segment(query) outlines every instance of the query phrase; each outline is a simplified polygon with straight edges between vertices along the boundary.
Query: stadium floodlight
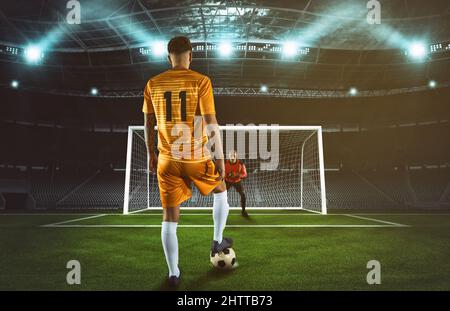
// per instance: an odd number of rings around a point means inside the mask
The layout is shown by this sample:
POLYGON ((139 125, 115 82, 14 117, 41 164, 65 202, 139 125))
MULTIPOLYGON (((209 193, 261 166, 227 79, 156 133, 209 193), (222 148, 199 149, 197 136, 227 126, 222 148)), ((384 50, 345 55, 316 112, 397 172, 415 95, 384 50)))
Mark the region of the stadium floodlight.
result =
POLYGON ((39 46, 35 45, 31 45, 26 48, 25 47, 24 53, 26 60, 30 63, 36 63, 40 61, 43 57, 43 52, 41 48, 39 46))
POLYGON ((18 88, 19 86, 19 82, 17 80, 13 80, 12 82, 11 80, 11 87, 14 88, 18 88))
POLYGON ((298 45, 294 42, 288 41, 290 42, 285 42, 283 45, 282 52, 284 56, 291 57, 295 56, 298 52, 298 45))
POLYGON ((95 88, 92 88, 90 92, 91 94, 91 95, 95 96, 98 95, 98 89, 94 87, 95 88))
POLYGON ((359 93, 358 92, 357 88, 353 87, 351 88, 350 88, 349 93, 351 96, 355 96, 359 93))
POLYGON ((262 85, 260 88, 260 91, 264 93, 268 92, 268 87, 266 85, 262 85))
POLYGON ((157 41, 151 44, 151 48, 152 54, 156 57, 160 57, 164 55, 166 51, 166 45, 161 41, 157 41))
POLYGON ((429 85, 430 88, 436 88, 437 84, 438 83, 434 80, 430 80, 428 85, 429 85))
POLYGON ((231 55, 233 49, 231 43, 227 42, 223 42, 219 44, 218 49, 221 56, 227 57, 231 55))
POLYGON ((417 59, 421 59, 425 57, 427 53, 426 50, 426 45, 423 43, 419 42, 415 42, 411 44, 408 49, 408 52, 410 56, 417 59))

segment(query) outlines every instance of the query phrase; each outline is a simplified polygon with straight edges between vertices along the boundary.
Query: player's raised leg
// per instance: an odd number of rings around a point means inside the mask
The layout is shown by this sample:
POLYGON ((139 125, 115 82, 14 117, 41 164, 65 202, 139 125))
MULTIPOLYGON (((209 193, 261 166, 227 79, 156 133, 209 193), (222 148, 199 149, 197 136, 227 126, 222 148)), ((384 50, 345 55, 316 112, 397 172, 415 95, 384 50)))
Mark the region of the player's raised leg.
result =
POLYGON ((223 249, 231 247, 233 242, 231 238, 223 238, 223 234, 228 216, 229 208, 227 197, 227 190, 225 182, 225 161, 223 151, 222 141, 220 136, 220 132, 217 120, 215 114, 204 114, 203 118, 207 128, 208 137, 210 144, 214 146, 213 158, 215 158, 215 172, 217 175, 216 180, 221 182, 213 189, 214 201, 213 206, 213 210, 214 232, 211 250, 212 255, 223 250, 223 249))
POLYGON ((226 226, 229 209, 226 186, 222 176, 222 171, 219 158, 215 162, 210 159, 206 161, 194 163, 183 163, 183 171, 195 185, 202 195, 209 195, 212 191, 213 195, 213 219, 214 227, 211 251, 214 254, 232 246, 232 239, 223 237, 223 232, 226 226))
POLYGON ((222 181, 213 191, 214 200, 213 207, 213 213, 214 229, 213 240, 211 250, 212 255, 223 250, 223 249, 231 247, 233 242, 231 238, 223 238, 223 232, 225 228, 228 216, 229 210, 229 206, 227 198, 227 192, 225 182, 222 181))

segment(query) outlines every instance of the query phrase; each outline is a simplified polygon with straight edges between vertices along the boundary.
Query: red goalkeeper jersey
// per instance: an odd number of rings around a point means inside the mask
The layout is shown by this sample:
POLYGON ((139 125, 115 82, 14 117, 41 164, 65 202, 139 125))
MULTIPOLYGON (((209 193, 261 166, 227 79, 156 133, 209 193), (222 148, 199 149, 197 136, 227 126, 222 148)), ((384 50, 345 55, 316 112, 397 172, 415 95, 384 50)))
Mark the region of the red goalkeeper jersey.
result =
POLYGON ((236 183, 247 177, 247 175, 246 168, 244 164, 238 160, 234 163, 232 163, 228 160, 225 164, 225 170, 226 174, 225 181, 227 182, 236 183))

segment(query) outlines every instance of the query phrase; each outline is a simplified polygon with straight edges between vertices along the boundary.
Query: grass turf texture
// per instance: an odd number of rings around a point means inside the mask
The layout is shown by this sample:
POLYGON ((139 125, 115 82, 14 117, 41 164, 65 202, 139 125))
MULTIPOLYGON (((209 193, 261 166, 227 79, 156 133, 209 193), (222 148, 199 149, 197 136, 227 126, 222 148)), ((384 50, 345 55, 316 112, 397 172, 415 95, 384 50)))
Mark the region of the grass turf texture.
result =
MULTIPOLYGON (((250 219, 241 218, 238 211, 232 211, 227 224, 237 226, 226 229, 226 235, 234 238, 239 267, 230 273, 221 273, 212 269, 209 260, 209 249, 212 236, 212 227, 182 227, 200 225, 213 225, 210 211, 183 211, 178 232, 180 251, 180 267, 183 273, 183 279, 180 290, 450 290, 450 251, 449 247, 450 229, 450 214, 359 215, 373 220, 333 214, 327 216, 286 211, 266 211, 250 211, 250 219), (380 261, 382 285, 367 285, 367 262, 373 259, 380 261), (334 227, 255 227, 264 225, 338 226, 334 227), (382 225, 387 227, 339 227, 343 225, 361 226, 382 225), (409 227, 401 227, 374 220, 403 224, 409 227)), ((160 239, 161 216, 156 211, 151 214, 110 215, 78 220, 95 214, 67 215, 8 215, 0 213, 0 290, 163 290, 167 270, 160 239), (81 262, 81 285, 66 285, 66 264, 71 258, 81 262), (62 221, 61 227, 41 227, 62 221), (90 226, 119 225, 124 227, 92 227, 90 226), (156 227, 129 227, 150 225, 156 227), (82 227, 63 227, 74 225, 82 227)))

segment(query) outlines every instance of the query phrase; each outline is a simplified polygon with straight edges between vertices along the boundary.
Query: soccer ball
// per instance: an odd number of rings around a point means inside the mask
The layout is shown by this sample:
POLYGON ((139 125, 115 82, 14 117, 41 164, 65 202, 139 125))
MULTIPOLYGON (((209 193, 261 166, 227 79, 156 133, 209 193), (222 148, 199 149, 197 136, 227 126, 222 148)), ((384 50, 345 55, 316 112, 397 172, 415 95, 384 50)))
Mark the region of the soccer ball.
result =
POLYGON ((212 264, 216 269, 223 270, 230 270, 236 267, 237 265, 236 259, 236 255, 233 249, 231 248, 226 248, 221 252, 217 253, 213 256, 210 256, 210 260, 212 264))

